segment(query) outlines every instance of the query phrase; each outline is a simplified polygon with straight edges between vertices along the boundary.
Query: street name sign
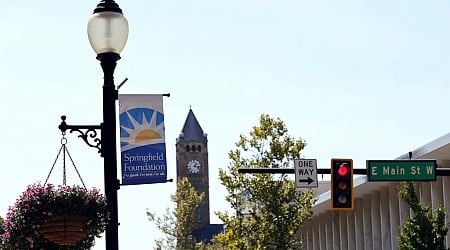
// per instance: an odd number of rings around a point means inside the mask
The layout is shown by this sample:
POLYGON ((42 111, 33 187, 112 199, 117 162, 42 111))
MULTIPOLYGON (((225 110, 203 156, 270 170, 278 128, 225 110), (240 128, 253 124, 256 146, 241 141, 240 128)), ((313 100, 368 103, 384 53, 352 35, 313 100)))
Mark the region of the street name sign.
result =
POLYGON ((317 160, 315 159, 296 159, 294 160, 295 170, 295 175, 296 187, 299 188, 305 188, 318 187, 317 174, 317 160))
POLYGON ((436 172, 437 164, 436 160, 366 160, 367 172, 367 177, 368 181, 436 181, 436 172))

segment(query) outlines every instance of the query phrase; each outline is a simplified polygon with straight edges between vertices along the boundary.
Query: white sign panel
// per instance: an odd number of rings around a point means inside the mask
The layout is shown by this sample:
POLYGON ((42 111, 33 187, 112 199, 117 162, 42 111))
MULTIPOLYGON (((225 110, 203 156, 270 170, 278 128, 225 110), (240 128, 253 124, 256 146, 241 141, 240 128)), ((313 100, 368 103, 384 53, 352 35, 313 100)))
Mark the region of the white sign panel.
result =
POLYGON ((317 160, 315 159, 296 159, 294 160, 295 168, 295 175, 296 187, 299 188, 305 188, 318 187, 317 174, 317 160))

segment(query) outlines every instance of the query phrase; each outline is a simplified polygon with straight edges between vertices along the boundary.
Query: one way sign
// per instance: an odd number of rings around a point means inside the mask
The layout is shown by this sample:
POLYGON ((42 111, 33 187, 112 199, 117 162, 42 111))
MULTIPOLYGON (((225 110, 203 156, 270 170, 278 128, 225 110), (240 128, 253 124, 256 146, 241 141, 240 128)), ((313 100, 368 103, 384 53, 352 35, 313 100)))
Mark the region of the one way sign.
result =
POLYGON ((296 187, 299 188, 303 188, 318 187, 317 174, 317 160, 315 159, 296 159, 294 160, 295 168, 295 175, 296 187))

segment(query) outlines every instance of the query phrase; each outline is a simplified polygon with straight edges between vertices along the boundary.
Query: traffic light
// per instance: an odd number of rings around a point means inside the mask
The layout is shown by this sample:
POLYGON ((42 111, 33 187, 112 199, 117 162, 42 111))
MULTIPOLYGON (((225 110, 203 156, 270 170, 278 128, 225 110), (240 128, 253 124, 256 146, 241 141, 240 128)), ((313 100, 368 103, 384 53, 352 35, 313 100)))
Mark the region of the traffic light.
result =
POLYGON ((353 179, 353 163, 352 159, 340 159, 333 158, 331 161, 331 194, 332 210, 353 210, 354 204, 353 179))

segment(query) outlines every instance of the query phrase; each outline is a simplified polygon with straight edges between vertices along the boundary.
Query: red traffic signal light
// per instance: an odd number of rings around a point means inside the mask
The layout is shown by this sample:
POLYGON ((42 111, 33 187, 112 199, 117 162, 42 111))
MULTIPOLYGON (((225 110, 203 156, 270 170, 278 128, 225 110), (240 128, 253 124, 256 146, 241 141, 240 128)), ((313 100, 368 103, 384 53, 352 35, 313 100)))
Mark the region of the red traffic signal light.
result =
POLYGON ((331 161, 331 194, 332 210, 352 210, 354 206, 353 176, 353 163, 352 159, 340 159, 333 158, 331 161))
POLYGON ((342 177, 346 176, 349 172, 349 168, 346 164, 342 164, 338 167, 337 172, 337 174, 342 177))

